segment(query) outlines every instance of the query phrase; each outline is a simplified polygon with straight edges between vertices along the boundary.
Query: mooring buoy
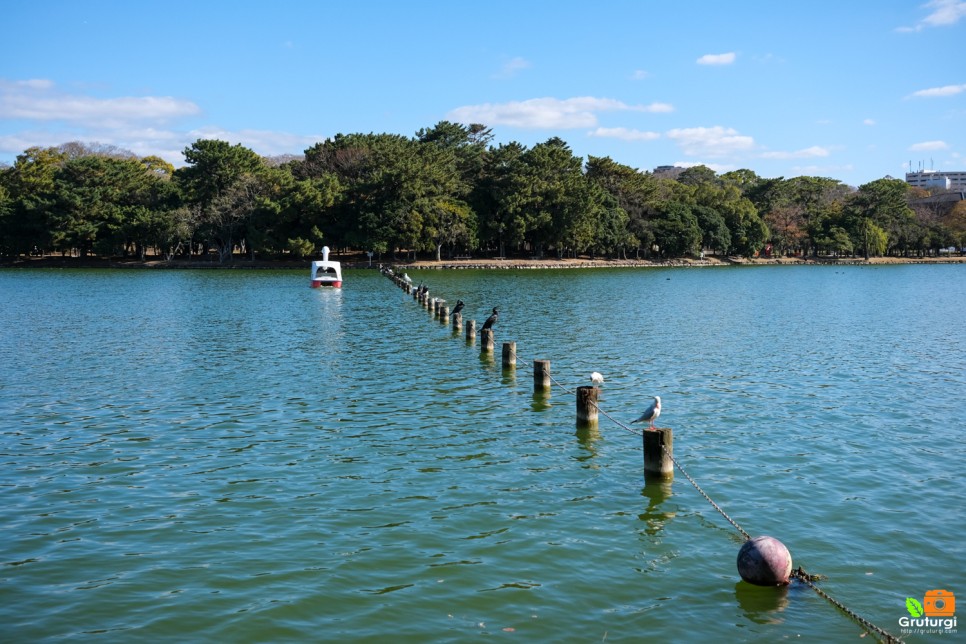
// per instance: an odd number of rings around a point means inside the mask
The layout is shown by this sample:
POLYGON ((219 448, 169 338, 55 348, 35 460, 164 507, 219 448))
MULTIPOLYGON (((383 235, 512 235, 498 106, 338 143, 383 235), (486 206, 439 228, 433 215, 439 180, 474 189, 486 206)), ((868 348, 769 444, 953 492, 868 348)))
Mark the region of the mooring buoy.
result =
POLYGON ((746 582, 761 586, 776 586, 788 584, 792 568, 792 557, 784 544, 775 538, 768 536, 760 536, 748 540, 742 545, 737 557, 737 565, 740 576, 746 582))

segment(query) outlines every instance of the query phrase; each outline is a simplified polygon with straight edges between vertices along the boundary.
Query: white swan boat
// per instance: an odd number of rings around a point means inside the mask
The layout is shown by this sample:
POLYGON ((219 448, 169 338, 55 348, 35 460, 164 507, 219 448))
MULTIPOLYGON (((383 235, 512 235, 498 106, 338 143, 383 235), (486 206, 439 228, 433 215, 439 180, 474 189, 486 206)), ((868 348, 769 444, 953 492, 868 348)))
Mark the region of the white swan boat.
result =
POLYGON ((321 261, 313 261, 311 265, 311 288, 326 287, 341 288, 342 282, 341 266, 339 262, 333 261, 328 261, 329 249, 326 245, 322 250, 323 258, 321 261))

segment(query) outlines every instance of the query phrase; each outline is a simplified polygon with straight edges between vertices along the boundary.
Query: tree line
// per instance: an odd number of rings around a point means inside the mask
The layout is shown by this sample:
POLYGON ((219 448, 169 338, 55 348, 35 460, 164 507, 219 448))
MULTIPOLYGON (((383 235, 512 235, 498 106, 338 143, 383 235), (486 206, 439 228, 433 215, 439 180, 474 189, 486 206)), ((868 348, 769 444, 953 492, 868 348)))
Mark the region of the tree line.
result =
POLYGON ((510 256, 673 258, 708 252, 731 255, 920 255, 966 246, 966 202, 937 207, 925 191, 889 177, 854 188, 824 177, 763 178, 746 169, 718 174, 705 166, 646 173, 606 157, 577 158, 566 142, 556 137, 528 148, 518 143, 494 145, 490 128, 443 121, 410 137, 392 134, 341 134, 306 149, 301 157, 263 158, 246 147, 202 138, 184 150, 185 166, 177 168, 156 156, 141 157, 114 147, 74 142, 52 148, 30 148, 0 172, 0 256, 62 255, 145 258, 149 254, 170 258, 214 254, 224 263, 239 255, 252 258, 311 257, 325 244, 339 251, 358 250, 414 258, 421 253, 439 259, 476 253, 510 256))

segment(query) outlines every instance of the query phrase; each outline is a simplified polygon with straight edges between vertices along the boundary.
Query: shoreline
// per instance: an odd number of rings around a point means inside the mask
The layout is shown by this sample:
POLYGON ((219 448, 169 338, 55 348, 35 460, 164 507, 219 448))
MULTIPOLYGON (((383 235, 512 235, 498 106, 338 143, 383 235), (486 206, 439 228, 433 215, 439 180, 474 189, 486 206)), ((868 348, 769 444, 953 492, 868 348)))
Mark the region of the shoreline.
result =
MULTIPOLYGON (((867 260, 860 257, 828 257, 803 259, 796 257, 770 258, 710 257, 702 259, 682 258, 661 261, 573 258, 556 259, 470 258, 437 261, 433 260, 385 260, 372 262, 354 257, 335 258, 346 269, 376 269, 380 266, 392 267, 397 270, 455 270, 478 269, 490 270, 523 269, 646 268, 801 265, 850 265, 871 266, 917 264, 966 264, 966 256, 926 257, 873 257, 867 260)), ((279 269, 306 270, 311 260, 257 260, 239 259, 223 264, 214 261, 194 260, 144 260, 64 257, 25 258, 1 263, 0 268, 110 268, 167 270, 188 269, 279 269)))

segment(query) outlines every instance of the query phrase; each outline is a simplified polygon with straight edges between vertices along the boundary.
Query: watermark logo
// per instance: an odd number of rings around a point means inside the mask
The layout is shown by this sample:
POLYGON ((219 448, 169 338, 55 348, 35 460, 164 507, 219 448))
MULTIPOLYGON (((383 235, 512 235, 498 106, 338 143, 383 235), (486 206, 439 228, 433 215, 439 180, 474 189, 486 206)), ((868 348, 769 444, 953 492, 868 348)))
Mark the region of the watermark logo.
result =
POLYGON ((944 589, 926 591, 922 602, 912 597, 908 597, 905 604, 909 617, 904 616, 899 619, 899 625, 903 634, 954 634, 958 632, 955 611, 955 597, 952 592, 944 589))

